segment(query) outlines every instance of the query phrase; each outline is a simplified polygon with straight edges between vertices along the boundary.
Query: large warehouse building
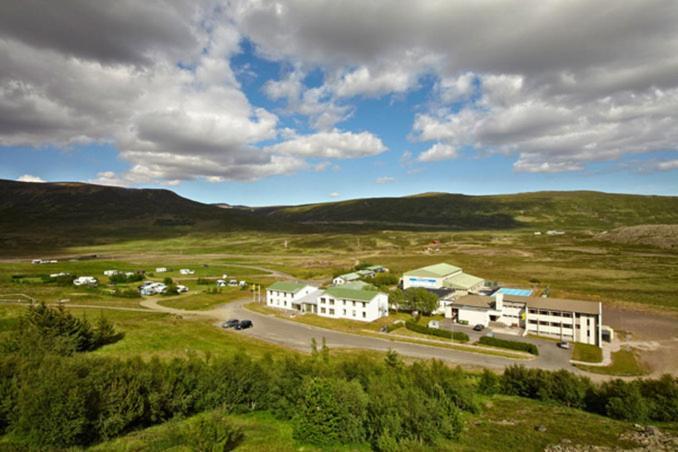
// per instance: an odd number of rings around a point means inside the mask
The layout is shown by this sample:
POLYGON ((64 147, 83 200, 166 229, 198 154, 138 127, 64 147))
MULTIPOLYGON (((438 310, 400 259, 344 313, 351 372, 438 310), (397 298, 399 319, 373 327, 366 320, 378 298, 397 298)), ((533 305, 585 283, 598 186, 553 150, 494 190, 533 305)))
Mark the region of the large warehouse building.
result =
POLYGON ((499 293, 492 297, 475 295, 468 295, 457 298, 446 306, 446 316, 462 323, 487 326, 493 321, 509 326, 524 328, 524 334, 534 334, 600 346, 602 341, 602 306, 600 302, 525 296, 509 296, 499 293))
POLYGON ((420 287, 430 289, 451 289, 457 291, 473 292, 482 288, 485 282, 483 279, 463 272, 462 268, 445 263, 441 263, 409 271, 403 274, 402 281, 403 290, 412 287, 420 287))

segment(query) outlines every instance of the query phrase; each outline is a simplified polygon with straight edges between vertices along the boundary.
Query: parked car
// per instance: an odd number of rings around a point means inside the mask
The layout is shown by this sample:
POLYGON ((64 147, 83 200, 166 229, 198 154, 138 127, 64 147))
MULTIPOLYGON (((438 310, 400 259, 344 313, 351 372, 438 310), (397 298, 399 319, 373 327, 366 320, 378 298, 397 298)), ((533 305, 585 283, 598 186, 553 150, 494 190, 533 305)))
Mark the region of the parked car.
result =
POLYGON ((228 320, 223 322, 221 326, 223 327, 221 328, 234 328, 240 323, 238 319, 230 319, 228 320))
POLYGON ((474 332, 475 331, 481 331, 485 328, 482 324, 478 324, 473 327, 474 332))
POLYGON ((560 341, 562 342, 558 342, 557 346, 560 348, 568 350, 570 349, 570 346, 569 342, 565 341, 560 341))
POLYGON ((247 329, 253 327, 253 322, 249 320, 243 320, 239 322, 235 327, 236 330, 240 330, 247 329))

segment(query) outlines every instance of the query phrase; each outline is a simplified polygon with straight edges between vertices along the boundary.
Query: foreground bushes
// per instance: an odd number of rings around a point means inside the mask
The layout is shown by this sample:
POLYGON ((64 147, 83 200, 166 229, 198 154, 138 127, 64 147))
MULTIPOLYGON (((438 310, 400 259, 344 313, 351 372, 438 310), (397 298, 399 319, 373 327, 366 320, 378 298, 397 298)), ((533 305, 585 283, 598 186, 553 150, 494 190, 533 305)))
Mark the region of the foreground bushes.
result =
POLYGON ((494 337, 486 336, 482 336, 479 341, 480 344, 504 348, 513 350, 522 351, 535 355, 539 355, 539 352, 537 346, 533 344, 524 342, 501 339, 494 337))
POLYGON ((412 321, 407 321, 405 325, 407 329, 420 333, 430 335, 452 339, 462 342, 469 342, 469 337, 466 333, 460 332, 453 332, 448 330, 431 328, 423 325, 420 325, 412 321))
POLYGON ((552 372, 536 369, 527 369, 521 366, 513 366, 506 369, 499 381, 491 381, 493 377, 483 374, 478 388, 485 393, 500 392, 507 394, 554 402, 567 406, 581 409, 618 419, 633 421, 678 421, 678 379, 666 374, 658 380, 635 380, 627 382, 619 379, 595 385, 588 378, 579 376, 563 370, 552 372))

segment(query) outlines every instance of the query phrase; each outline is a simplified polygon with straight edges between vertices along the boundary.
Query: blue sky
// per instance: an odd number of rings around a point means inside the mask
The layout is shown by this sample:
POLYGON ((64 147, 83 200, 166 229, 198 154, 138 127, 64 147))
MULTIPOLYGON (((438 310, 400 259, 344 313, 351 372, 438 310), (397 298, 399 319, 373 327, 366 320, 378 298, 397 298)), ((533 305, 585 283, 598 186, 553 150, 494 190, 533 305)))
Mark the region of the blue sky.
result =
MULTIPOLYGON (((375 31, 350 19, 351 2, 331 20, 320 7, 292 1, 277 11, 250 4, 231 10, 199 9, 193 16, 179 9, 156 29, 147 27, 154 11, 128 11, 138 23, 112 22, 102 5, 101 28, 107 35, 93 48, 74 47, 73 40, 39 42, 40 23, 31 16, 14 17, 29 33, 8 31, 0 43, 0 55, 8 55, 6 69, 0 69, 0 178, 51 181, 79 181, 135 187, 168 188, 198 201, 253 205, 293 204, 377 196, 400 196, 431 191, 476 194, 508 193, 543 190, 589 190, 678 196, 678 81, 666 75, 676 60, 671 47, 645 53, 640 50, 654 42, 652 33, 676 33, 661 16, 676 13, 658 10, 650 31, 646 23, 628 25, 630 37, 620 41, 612 34, 582 50, 575 37, 567 36, 568 20, 578 23, 578 15, 563 16, 556 1, 542 20, 553 21, 549 40, 538 39, 544 28, 535 26, 531 36, 511 35, 489 39, 490 49, 449 33, 442 19, 469 21, 467 8, 453 1, 436 15, 429 10, 366 9, 365 22, 382 16, 382 25, 375 31), (417 33, 403 39, 397 28, 404 23, 417 33), (52 75, 35 75, 37 66, 49 63, 52 75), (129 35, 137 40, 122 46, 117 37, 129 35), (139 33, 125 33, 120 27, 136 27, 139 33), (180 43, 165 49, 165 41, 180 43), (532 53, 522 53, 528 42, 532 53), (617 53, 625 45, 626 56, 617 53)), ((635 20, 634 10, 610 3, 620 21, 635 20)), ((508 21, 498 3, 486 12, 486 21, 508 21)), ((606 25, 602 17, 579 32, 585 37, 606 25)))

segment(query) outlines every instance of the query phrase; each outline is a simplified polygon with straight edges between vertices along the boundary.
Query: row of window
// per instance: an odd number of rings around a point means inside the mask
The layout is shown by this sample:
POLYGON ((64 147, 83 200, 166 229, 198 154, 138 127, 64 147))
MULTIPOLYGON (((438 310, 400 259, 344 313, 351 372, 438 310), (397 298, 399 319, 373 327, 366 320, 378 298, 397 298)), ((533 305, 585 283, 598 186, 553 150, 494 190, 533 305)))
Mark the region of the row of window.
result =
MULTIPOLYGON (((332 316, 336 315, 335 314, 335 309, 333 308, 329 308, 321 307, 320 310, 320 314, 328 314, 332 316)), ((342 313, 343 316, 347 316, 347 310, 343 308, 342 313)), ((362 318, 366 318, 366 312, 362 310, 361 314, 362 318)), ((352 317, 356 317, 356 311, 352 309, 351 314, 352 312, 352 317)))
MULTIPOLYGON (((548 315, 556 317, 566 317, 571 318, 573 313, 569 312, 553 311, 542 310, 531 308, 529 309, 528 310, 529 314, 542 315, 548 315)), ((579 313, 575 313, 575 318, 580 318, 581 314, 579 313)))
MULTIPOLYGON (((363 308, 365 308, 367 304, 366 302, 359 302, 353 301, 341 300, 343 306, 347 306, 347 303, 351 303, 352 301, 352 306, 355 307, 358 305, 355 303, 361 303, 363 308)), ((335 299, 329 298, 331 299, 327 299, 323 297, 321 298, 320 299, 320 303, 323 304, 329 304, 330 306, 334 306, 335 304, 335 299)))

